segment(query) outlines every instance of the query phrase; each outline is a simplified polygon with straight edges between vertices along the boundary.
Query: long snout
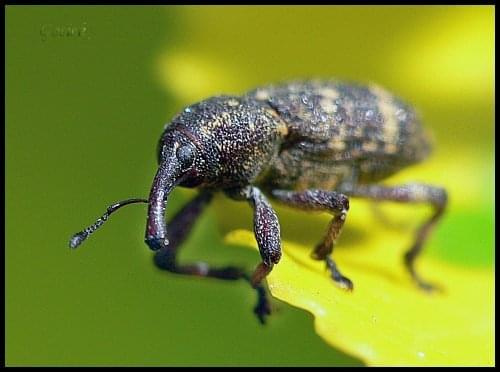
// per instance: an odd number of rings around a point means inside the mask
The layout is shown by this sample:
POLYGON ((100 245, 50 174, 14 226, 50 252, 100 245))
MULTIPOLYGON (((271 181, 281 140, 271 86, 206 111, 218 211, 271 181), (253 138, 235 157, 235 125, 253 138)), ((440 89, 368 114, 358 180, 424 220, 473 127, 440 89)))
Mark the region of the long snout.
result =
POLYGON ((168 195, 180 180, 180 168, 175 158, 162 162, 159 167, 154 179, 150 193, 149 199, 147 224, 146 228, 145 239, 146 244, 154 251, 158 250, 168 245, 165 217, 165 212, 168 195))

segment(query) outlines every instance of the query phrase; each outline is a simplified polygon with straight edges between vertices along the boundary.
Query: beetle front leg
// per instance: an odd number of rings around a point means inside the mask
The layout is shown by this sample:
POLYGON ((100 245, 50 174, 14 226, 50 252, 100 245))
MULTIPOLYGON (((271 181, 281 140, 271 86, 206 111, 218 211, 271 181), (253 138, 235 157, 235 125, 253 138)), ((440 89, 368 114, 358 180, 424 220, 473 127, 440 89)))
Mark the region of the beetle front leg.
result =
POLYGON ((271 193, 275 199, 290 206, 305 210, 328 211, 334 215, 333 219, 330 221, 327 232, 324 238, 315 248, 312 254, 312 258, 325 261, 333 279, 342 289, 353 290, 353 284, 351 280, 342 275, 331 256, 334 246, 344 224, 349 206, 348 198, 344 195, 333 191, 315 190, 309 190, 298 192, 283 190, 272 190, 271 193))
POLYGON ((185 205, 174 217, 170 223, 169 230, 169 245, 158 250, 154 257, 154 261, 157 267, 163 270, 179 274, 207 277, 211 277, 224 280, 238 280, 247 277, 242 268, 230 266, 226 267, 215 268, 204 262, 197 262, 186 264, 180 264, 177 259, 178 250, 192 229, 196 220, 212 199, 212 193, 207 191, 203 191, 185 205))
POLYGON ((447 193, 443 188, 422 184, 407 184, 393 187, 378 185, 361 185, 344 187, 342 191, 353 197, 367 198, 380 201, 391 201, 411 203, 430 203, 434 209, 434 213, 417 231, 415 240, 412 246, 404 255, 404 262, 410 274, 419 287, 425 290, 430 291, 438 288, 422 279, 415 269, 415 260, 421 252, 423 245, 429 234, 441 217, 447 204, 447 193))
POLYGON ((161 269, 180 274, 211 277, 228 280, 235 280, 243 278, 243 270, 239 268, 233 267, 213 268, 204 262, 197 262, 189 264, 178 264, 177 259, 178 249, 186 238, 193 227, 195 222, 199 216, 212 199, 212 193, 207 191, 202 191, 182 208, 174 217, 170 223, 169 230, 169 244, 157 251, 154 257, 154 261, 157 267, 161 269))

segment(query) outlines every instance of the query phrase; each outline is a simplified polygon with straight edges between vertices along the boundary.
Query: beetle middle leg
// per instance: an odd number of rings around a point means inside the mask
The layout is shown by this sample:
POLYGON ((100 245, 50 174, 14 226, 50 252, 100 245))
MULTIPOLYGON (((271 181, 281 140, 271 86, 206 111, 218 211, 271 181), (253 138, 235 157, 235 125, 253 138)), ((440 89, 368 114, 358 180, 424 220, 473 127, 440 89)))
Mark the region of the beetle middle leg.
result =
POLYGON ((281 190, 272 190, 271 195, 277 200, 288 205, 301 209, 306 210, 326 211, 331 212, 334 216, 329 224, 327 232, 323 239, 315 248, 312 254, 313 258, 319 260, 325 260, 327 266, 331 273, 332 279, 342 288, 348 290, 353 290, 353 284, 351 280, 341 274, 335 262, 331 256, 336 241, 344 224, 349 206, 348 198, 344 195, 335 191, 315 190, 308 190, 300 192, 281 190))
POLYGON ((413 203, 429 203, 434 208, 434 212, 430 218, 417 231, 415 241, 409 250, 404 254, 404 262, 409 272, 413 279, 419 287, 425 290, 430 291, 438 288, 422 279, 415 269, 415 260, 421 252, 423 245, 429 234, 442 216, 447 204, 447 192, 442 188, 429 185, 415 183, 392 187, 380 185, 349 185, 339 188, 349 196, 365 198, 381 201, 385 200, 390 201, 413 203))

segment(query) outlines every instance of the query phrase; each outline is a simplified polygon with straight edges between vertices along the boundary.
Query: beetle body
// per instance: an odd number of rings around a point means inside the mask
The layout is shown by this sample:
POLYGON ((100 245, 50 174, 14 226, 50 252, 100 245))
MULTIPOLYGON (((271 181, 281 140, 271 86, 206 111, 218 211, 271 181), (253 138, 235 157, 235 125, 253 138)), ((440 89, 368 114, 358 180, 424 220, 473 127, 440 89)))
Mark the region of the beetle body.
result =
POLYGON ((166 134, 176 130, 185 133, 200 147, 203 143, 203 148, 197 169, 203 169, 206 178, 181 184, 188 187, 213 187, 223 189, 255 182, 264 189, 283 188, 294 190, 304 190, 310 188, 334 189, 343 182, 369 183, 381 180, 407 166, 423 160, 430 151, 429 141, 414 111, 410 106, 378 86, 363 86, 331 81, 299 81, 280 85, 272 85, 256 89, 243 97, 221 96, 211 98, 186 108, 168 125, 160 140, 159 149, 163 149, 166 134))
POLYGON ((442 215, 447 201, 446 191, 441 188, 423 184, 410 184, 398 186, 386 186, 378 183, 403 168, 423 160, 430 151, 429 141, 414 110, 406 103, 376 85, 364 86, 333 81, 312 80, 286 83, 258 88, 242 96, 216 96, 186 107, 165 126, 158 145, 158 168, 148 199, 132 199, 115 204, 93 225, 72 237, 70 247, 75 248, 117 209, 130 203, 147 202, 148 206, 145 241, 156 253, 155 262, 162 269, 181 274, 214 277, 227 280, 246 279, 259 292, 259 301, 255 310, 261 322, 270 311, 261 282, 281 258, 281 240, 278 218, 266 197, 299 209, 325 211, 334 215, 325 235, 311 254, 314 259, 324 260, 335 283, 346 289, 353 289, 353 283, 341 273, 331 256, 349 209, 349 197, 355 197, 411 203, 428 203, 435 209, 432 217, 419 228, 414 243, 404 256, 404 261, 412 277, 422 289, 431 290, 434 286, 421 279, 414 269, 414 263, 428 234, 442 215), (251 276, 238 267, 213 268, 204 263, 180 264, 177 259, 178 248, 216 191, 222 191, 232 199, 248 201, 254 211, 254 230, 262 261, 251 276), (168 230, 165 219, 167 201, 172 189, 178 185, 199 188, 199 194, 171 219, 168 230))

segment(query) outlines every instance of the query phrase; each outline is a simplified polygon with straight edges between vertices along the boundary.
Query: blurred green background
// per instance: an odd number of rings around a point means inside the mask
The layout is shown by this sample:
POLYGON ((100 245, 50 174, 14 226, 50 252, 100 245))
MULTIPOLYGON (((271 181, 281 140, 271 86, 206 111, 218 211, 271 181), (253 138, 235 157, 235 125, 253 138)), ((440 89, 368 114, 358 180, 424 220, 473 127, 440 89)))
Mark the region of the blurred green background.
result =
MULTIPOLYGON (((185 105, 218 93, 238 94, 261 84, 295 78, 322 77, 378 83, 414 104, 435 136, 436 157, 464 170, 460 180, 446 178, 447 169, 436 169, 425 182, 443 184, 450 190, 452 203, 447 217, 436 231, 435 242, 456 242, 456 249, 440 250, 436 243, 426 253, 459 264, 491 267, 493 260, 494 51, 493 6, 372 7, 366 6, 263 7, 140 6, 128 7, 85 6, 6 6, 6 364, 13 365, 356 365, 362 362, 328 346, 314 332, 312 315, 276 301, 277 309, 268 326, 261 328, 251 312, 256 297, 245 283, 229 283, 176 276, 155 269, 151 253, 144 243, 145 205, 126 208, 77 251, 67 249, 69 236, 97 218, 111 202, 131 197, 147 197, 156 166, 156 144, 164 124, 185 105), (81 31, 67 34, 68 27, 81 31)), ((216 264, 240 263, 252 268, 258 261, 258 253, 223 244, 221 227, 215 207, 209 208, 184 246, 180 260, 199 258, 216 264)), ((192 195, 192 191, 176 190, 169 204, 170 216, 192 195)), ((226 216, 248 209, 246 204, 232 203, 226 216)))

